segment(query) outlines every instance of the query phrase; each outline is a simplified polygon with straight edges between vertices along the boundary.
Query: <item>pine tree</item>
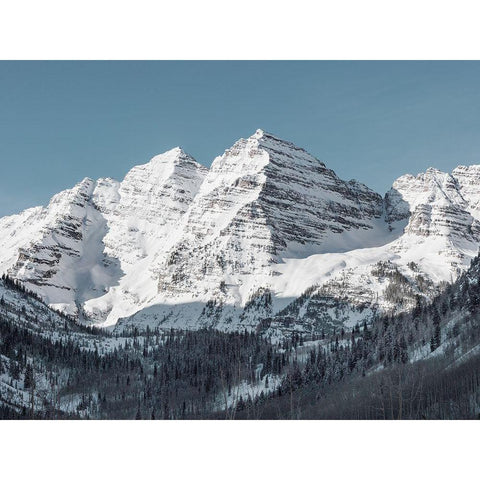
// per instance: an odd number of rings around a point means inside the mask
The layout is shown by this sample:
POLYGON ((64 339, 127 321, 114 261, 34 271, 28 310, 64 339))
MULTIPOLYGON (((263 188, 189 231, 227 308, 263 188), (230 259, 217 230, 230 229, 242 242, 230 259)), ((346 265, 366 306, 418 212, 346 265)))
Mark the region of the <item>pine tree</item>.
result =
POLYGON ((34 380, 33 375, 33 370, 31 365, 27 364, 25 371, 24 380, 24 388, 26 389, 30 389, 33 385, 34 380))

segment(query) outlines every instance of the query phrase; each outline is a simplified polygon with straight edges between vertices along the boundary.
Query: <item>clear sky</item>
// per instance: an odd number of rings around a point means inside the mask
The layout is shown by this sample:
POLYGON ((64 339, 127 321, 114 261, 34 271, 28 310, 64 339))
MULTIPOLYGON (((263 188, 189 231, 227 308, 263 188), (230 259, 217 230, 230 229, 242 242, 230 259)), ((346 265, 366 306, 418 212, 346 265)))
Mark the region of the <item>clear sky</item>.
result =
POLYGON ((146 162, 154 155, 179 145, 206 166, 240 137, 246 137, 261 128, 305 148, 345 179, 356 178, 383 195, 399 175, 423 171, 430 166, 449 171, 459 164, 480 163, 480 62, 117 62, 49 62, 0 62, 0 215, 10 214, 31 206, 46 204, 51 196, 88 176, 94 178, 108 176, 121 180, 132 166, 146 162))

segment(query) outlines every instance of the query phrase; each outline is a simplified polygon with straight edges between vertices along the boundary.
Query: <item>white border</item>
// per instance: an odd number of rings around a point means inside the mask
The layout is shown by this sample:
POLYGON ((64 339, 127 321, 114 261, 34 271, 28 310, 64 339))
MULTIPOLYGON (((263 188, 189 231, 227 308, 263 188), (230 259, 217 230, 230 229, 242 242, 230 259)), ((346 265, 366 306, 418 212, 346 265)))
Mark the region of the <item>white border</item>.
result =
MULTIPOLYGON (((145 1, 126 2, 121 0, 37 1, 15 0, 0 3, 0 58, 7 59, 479 59, 478 2, 459 0, 454 2, 425 0, 381 1, 364 0, 327 2, 246 0, 235 2, 205 0, 145 1)), ((352 479, 467 478, 478 472, 475 422, 342 422, 0 422, 1 476, 6 479, 19 478, 184 478, 348 478, 352 479)))
POLYGON ((69 479, 136 479, 149 478, 186 479, 308 479, 312 478, 347 479, 436 479, 469 478, 478 471, 477 425, 473 422, 398 421, 271 421, 255 422, 199 421, 195 422, 145 421, 56 421, 38 421, 10 422, 1 422, 0 450, 2 461, 2 478, 69 479))
POLYGON ((327 1, 245 0, 234 2, 223 0, 135 0, 90 0, 76 1, 54 0, 3 0, 0 4, 0 58, 7 59, 479 59, 479 3, 471 0, 446 1, 442 0, 345 0, 327 1))

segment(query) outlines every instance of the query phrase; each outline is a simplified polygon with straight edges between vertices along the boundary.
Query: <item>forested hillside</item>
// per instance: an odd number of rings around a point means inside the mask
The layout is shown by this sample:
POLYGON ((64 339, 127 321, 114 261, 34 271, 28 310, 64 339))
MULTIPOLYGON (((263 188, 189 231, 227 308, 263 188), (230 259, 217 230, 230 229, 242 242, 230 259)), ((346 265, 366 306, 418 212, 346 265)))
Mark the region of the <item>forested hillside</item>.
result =
POLYGON ((0 370, 1 414, 3 418, 87 418, 152 419, 201 418, 216 410, 223 410, 226 417, 233 417, 240 389, 254 392, 266 389, 259 380, 269 375, 273 382, 282 373, 289 362, 292 342, 285 339, 280 350, 266 340, 252 333, 225 333, 214 330, 203 330, 192 332, 148 330, 140 336, 135 330, 127 336, 119 337, 78 325, 75 320, 52 311, 14 282, 4 278, 1 283, 0 322, 0 370))
POLYGON ((151 330, 141 333, 134 329, 120 336, 80 325, 75 319, 53 311, 15 281, 5 277, 0 281, 0 412, 2 418, 172 419, 221 418, 239 419, 270 418, 440 419, 476 418, 480 412, 480 259, 476 256, 469 270, 430 303, 418 298, 416 307, 410 313, 378 316, 349 330, 343 328, 311 337, 297 334, 275 341, 258 333, 239 332, 227 333, 209 329, 195 331, 151 330))
POLYGON ((449 286, 430 304, 420 301, 412 312, 399 315, 378 317, 369 325, 358 326, 350 332, 342 330, 326 343, 322 342, 309 353, 305 362, 293 362, 281 384, 269 398, 241 404, 240 418, 345 419, 469 419, 478 418, 480 410, 480 259, 477 255, 470 268, 455 284, 449 286))

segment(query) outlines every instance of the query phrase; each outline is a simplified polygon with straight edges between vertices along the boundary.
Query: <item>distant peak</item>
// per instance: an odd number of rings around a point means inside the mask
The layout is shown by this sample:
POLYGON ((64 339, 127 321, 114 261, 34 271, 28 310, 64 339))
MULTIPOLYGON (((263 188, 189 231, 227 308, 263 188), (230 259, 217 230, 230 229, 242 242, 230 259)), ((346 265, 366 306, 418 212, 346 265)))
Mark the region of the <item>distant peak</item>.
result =
POLYGON ((257 129, 253 135, 249 138, 255 139, 259 139, 263 137, 265 133, 266 132, 262 129, 257 129))
POLYGON ((423 181, 428 181, 433 180, 437 181, 441 178, 446 178, 451 177, 451 174, 442 171, 434 167, 429 167, 424 171, 414 174, 409 173, 401 175, 394 183, 402 182, 423 181))
POLYGON ((455 168, 454 169, 452 173, 454 174, 459 172, 466 171, 473 171, 475 172, 480 171, 480 165, 476 164, 472 164, 474 165, 460 165, 455 168))
POLYGON ((177 146, 159 155, 165 155, 163 156, 171 155, 176 156, 185 155, 185 153, 183 149, 179 146, 177 146))
POLYGON ((85 178, 76 184, 75 187, 80 188, 88 188, 94 184, 95 182, 92 178, 88 177, 85 177, 85 178))
POLYGON ((186 152, 179 146, 177 146, 175 147, 168 152, 171 152, 177 154, 177 155, 186 154, 186 152))
POLYGON ((162 163, 166 164, 171 163, 181 163, 182 161, 186 161, 190 162, 195 161, 192 156, 185 152, 181 147, 177 146, 163 153, 157 155, 153 157, 149 162, 154 164, 158 163, 162 163))

